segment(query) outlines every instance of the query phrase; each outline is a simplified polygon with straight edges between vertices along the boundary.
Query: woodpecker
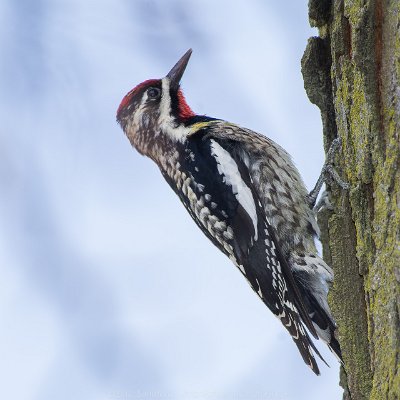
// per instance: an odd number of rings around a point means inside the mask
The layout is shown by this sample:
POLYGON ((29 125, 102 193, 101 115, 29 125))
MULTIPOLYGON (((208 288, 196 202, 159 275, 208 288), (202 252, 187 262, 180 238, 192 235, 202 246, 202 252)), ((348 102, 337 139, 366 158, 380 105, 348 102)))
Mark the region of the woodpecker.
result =
POLYGON ((326 342, 332 352, 341 360, 340 346, 335 336, 336 324, 327 302, 327 294, 333 279, 333 271, 318 254, 314 240, 319 233, 314 212, 310 204, 314 203, 316 196, 314 192, 311 201, 300 175, 287 152, 275 142, 262 135, 223 120, 195 114, 187 103, 180 87, 180 82, 192 52, 190 48, 164 78, 148 80, 138 85, 124 97, 117 111, 117 120, 134 148, 141 154, 150 158, 156 163, 165 179, 181 201, 195 222, 216 247, 226 255, 245 277, 254 291, 290 333, 304 361, 318 376, 319 370, 314 353, 324 361, 312 341, 310 334, 316 339, 320 338, 326 342))

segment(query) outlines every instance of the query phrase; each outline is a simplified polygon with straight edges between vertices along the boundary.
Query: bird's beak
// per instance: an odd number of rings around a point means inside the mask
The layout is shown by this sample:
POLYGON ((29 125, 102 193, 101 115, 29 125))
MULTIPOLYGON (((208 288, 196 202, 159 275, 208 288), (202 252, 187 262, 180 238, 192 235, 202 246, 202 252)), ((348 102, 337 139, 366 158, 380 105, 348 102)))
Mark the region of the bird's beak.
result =
POLYGON ((170 88, 177 91, 179 87, 180 82, 189 60, 192 53, 192 49, 189 49, 174 66, 169 72, 166 76, 170 81, 170 88))

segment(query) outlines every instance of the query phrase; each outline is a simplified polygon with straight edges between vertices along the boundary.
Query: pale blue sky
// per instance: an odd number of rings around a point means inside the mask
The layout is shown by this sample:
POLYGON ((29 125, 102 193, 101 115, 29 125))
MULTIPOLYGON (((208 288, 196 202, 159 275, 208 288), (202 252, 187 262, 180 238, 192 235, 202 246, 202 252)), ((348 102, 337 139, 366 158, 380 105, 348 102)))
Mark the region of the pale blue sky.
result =
POLYGON ((332 368, 320 364, 322 376, 317 377, 305 366, 291 338, 254 294, 235 267, 200 233, 154 165, 133 151, 115 120, 115 111, 124 94, 144 79, 163 76, 190 46, 194 52, 182 82, 187 101, 197 113, 226 119, 270 136, 290 152, 310 189, 323 163, 321 124, 318 109, 309 103, 304 90, 299 64, 308 37, 316 33, 308 25, 307 0, 286 2, 267 1, 157 0, 3 0, 0 4, 0 142, 0 321, 0 397, 12 399, 104 400, 129 399, 225 400, 236 399, 264 400, 339 399, 338 364, 322 344, 320 348, 332 368))

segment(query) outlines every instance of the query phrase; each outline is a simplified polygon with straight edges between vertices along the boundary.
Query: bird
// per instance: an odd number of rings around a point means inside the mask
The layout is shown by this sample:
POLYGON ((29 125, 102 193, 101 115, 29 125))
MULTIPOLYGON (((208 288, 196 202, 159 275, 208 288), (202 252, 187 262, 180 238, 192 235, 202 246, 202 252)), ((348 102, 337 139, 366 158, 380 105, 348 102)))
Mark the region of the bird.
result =
POLYGON ((254 291, 290 334, 304 361, 316 375, 320 374, 315 355, 326 363, 312 340, 321 338, 338 359, 342 361, 340 346, 335 334, 337 326, 327 301, 327 295, 333 280, 333 271, 318 254, 315 243, 319 232, 313 207, 316 197, 315 192, 311 200, 303 181, 289 154, 270 138, 221 119, 196 114, 187 103, 181 88, 181 81, 192 53, 190 48, 163 78, 146 80, 135 87, 124 96, 118 108, 116 118, 131 144, 139 153, 153 160, 196 224, 214 245, 228 257, 246 279, 254 291))

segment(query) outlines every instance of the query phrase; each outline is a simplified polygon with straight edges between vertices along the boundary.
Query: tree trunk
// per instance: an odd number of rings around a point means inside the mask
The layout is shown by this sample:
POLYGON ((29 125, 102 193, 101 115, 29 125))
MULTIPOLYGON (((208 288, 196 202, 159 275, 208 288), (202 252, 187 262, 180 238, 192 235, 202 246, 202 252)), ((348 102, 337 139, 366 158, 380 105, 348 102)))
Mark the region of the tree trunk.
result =
POLYGON ((334 268, 335 282, 330 294, 330 304, 338 324, 338 337, 341 345, 345 367, 342 371, 341 384, 345 388, 344 399, 400 399, 400 219, 400 32, 400 0, 309 0, 309 12, 310 24, 319 28, 319 37, 310 38, 302 60, 302 69, 306 91, 311 101, 320 108, 323 124, 325 151, 336 136, 342 138, 342 146, 335 163, 340 176, 351 184, 349 191, 340 190, 335 183, 326 187, 334 210, 323 209, 319 216, 325 260, 334 268))

